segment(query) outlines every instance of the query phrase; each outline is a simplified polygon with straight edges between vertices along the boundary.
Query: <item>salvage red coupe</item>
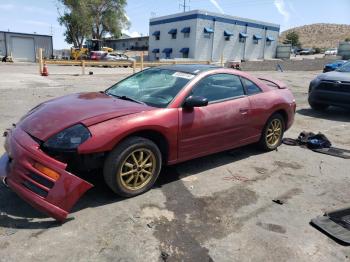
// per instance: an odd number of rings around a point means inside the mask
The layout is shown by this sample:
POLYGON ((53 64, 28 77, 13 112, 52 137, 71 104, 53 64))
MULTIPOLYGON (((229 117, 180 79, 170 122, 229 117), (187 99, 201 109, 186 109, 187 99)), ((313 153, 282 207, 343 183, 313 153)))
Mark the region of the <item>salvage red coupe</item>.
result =
POLYGON ((163 165, 170 165, 191 159, 257 142, 265 150, 274 150, 280 145, 283 134, 293 123, 296 106, 293 95, 283 83, 263 78, 255 78, 244 72, 205 65, 174 65, 148 69, 135 74, 119 82, 103 92, 81 93, 69 95, 45 102, 30 110, 19 122, 6 132, 5 152, 0 161, 0 175, 8 186, 22 198, 34 207, 58 220, 63 221, 74 204, 93 185, 77 176, 83 171, 98 169, 102 170, 105 181, 114 192, 124 197, 132 197, 149 190, 155 182, 163 165))

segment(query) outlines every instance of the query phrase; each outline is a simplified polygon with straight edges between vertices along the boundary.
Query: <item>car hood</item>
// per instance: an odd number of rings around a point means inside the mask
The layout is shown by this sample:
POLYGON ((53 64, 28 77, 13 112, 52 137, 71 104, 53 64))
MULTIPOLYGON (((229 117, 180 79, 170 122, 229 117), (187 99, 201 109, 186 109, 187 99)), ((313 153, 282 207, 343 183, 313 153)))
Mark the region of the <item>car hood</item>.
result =
POLYGON ((328 80, 333 81, 331 80, 340 81, 350 81, 350 72, 344 72, 333 71, 325 73, 319 75, 318 78, 321 80, 328 80))
POLYGON ((339 65, 335 63, 328 63, 330 64, 326 64, 325 67, 336 67, 339 65))
POLYGON ((26 115, 22 118, 19 124, 22 129, 32 136, 40 140, 44 141, 53 135, 65 129, 66 128, 79 123, 89 126, 110 119, 153 109, 153 108, 146 105, 139 104, 131 101, 127 101, 108 96, 103 93, 94 92, 90 93, 79 93, 61 97, 43 103, 34 108, 26 115))

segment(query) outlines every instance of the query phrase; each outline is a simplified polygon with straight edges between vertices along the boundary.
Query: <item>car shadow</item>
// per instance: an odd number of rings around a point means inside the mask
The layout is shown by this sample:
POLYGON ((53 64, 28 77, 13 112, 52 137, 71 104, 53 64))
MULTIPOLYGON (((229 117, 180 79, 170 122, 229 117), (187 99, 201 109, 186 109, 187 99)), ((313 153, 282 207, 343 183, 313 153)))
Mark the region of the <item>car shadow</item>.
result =
POLYGON ((324 111, 318 111, 314 110, 311 108, 304 108, 297 110, 297 113, 306 116, 328 120, 343 122, 350 122, 350 110, 336 107, 331 107, 324 111))
MULTIPOLYGON (((250 145, 244 147, 219 153, 189 161, 172 166, 168 166, 163 168, 156 183, 153 188, 161 188, 170 183, 176 182, 181 178, 201 173, 201 172, 232 163, 259 154, 264 153, 254 145, 250 145), (178 172, 179 169, 185 169, 186 171, 183 175, 178 172)), ((0 187, 0 217, 0 227, 18 229, 22 228, 31 229, 46 229, 59 226, 61 223, 56 221, 37 211, 21 199, 13 192, 1 184, 0 187)), ((88 181, 94 185, 76 204, 70 214, 71 214, 65 222, 69 221, 74 219, 74 213, 87 208, 91 208, 116 203, 125 199, 114 194, 107 186, 104 182, 103 176, 100 171, 81 175, 79 176, 88 181)))

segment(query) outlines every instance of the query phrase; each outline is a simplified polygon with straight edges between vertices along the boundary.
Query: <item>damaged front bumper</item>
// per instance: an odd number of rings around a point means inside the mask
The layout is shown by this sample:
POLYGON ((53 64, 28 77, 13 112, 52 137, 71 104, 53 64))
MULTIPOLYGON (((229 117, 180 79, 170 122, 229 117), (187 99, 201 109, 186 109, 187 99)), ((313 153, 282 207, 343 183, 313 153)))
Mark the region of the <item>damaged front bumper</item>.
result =
POLYGON ((28 134, 18 127, 7 132, 5 144, 6 153, 0 159, 0 177, 6 177, 6 184, 19 196, 35 208, 59 221, 64 221, 72 207, 85 192, 90 189, 93 185, 70 173, 65 170, 67 165, 47 155, 39 148, 39 144, 31 138, 28 134))

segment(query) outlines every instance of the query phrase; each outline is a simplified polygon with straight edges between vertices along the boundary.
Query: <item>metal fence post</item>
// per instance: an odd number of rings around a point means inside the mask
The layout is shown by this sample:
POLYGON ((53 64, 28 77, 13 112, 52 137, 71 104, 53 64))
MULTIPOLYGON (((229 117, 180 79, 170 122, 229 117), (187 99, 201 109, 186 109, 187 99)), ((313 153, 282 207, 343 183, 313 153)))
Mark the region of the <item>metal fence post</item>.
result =
POLYGON ((140 65, 141 72, 144 68, 144 53, 142 50, 140 57, 141 63, 141 67, 140 65))
POLYGON ((39 74, 41 75, 43 71, 43 49, 41 48, 39 48, 38 51, 39 67, 39 74))
POLYGON ((133 66, 133 73, 137 72, 136 71, 136 61, 133 61, 132 68, 133 66))
POLYGON ((82 75, 85 75, 85 60, 83 60, 81 61, 82 71, 82 75))

